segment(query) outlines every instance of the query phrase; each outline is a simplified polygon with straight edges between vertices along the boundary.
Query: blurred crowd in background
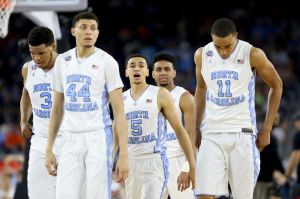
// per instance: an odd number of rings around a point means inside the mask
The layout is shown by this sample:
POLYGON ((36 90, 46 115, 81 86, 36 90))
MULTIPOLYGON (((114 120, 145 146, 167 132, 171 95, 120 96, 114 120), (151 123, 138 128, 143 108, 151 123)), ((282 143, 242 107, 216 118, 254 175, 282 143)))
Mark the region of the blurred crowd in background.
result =
MULTIPOLYGON (((162 1, 115 0, 99 1, 100 6, 96 6, 96 0, 89 0, 89 10, 93 11, 100 18, 100 35, 96 45, 109 53, 119 62, 121 74, 126 88, 130 85, 124 74, 124 63, 127 56, 133 53, 140 53, 144 55, 151 61, 152 55, 161 50, 167 51, 177 56, 178 62, 176 83, 194 93, 196 83, 193 56, 196 49, 211 41, 210 30, 212 22, 218 17, 228 17, 234 20, 237 26, 238 37, 264 50, 283 80, 284 90, 277 120, 272 133, 272 140, 276 145, 268 148, 278 154, 280 169, 275 168, 282 174, 286 168, 292 149, 293 136, 297 131, 294 125, 295 114, 300 111, 299 101, 300 97, 300 21, 292 5, 287 1, 283 2, 279 1, 267 2, 251 1, 244 3, 233 1, 218 3, 209 2, 205 7, 197 5, 193 2, 186 1, 180 4, 172 1, 162 1)), ((19 120, 19 103, 23 85, 21 73, 21 68, 25 61, 30 59, 26 39, 28 33, 35 24, 21 14, 13 14, 10 20, 8 36, 4 39, 0 39, 0 182, 0 199, 3 192, 9 193, 12 199, 17 184, 22 178, 25 142, 20 133, 19 120)), ((58 13, 63 36, 63 39, 57 41, 59 54, 75 46, 74 40, 70 33, 71 21, 75 13, 63 13, 58 13)), ((266 110, 268 87, 257 77, 256 86, 256 104, 258 131, 263 121, 266 110)), ((263 179, 262 182, 267 181, 280 187, 285 186, 286 181, 272 173, 272 179, 263 179)), ((261 163, 267 167, 274 163, 274 159, 261 163)), ((280 188, 278 198, 284 198, 285 195, 280 188)), ((147 83, 153 83, 150 77, 147 83)), ((119 185, 113 184, 116 189, 119 185)), ((272 169, 266 169, 269 173, 272 169)), ((265 174, 263 170, 260 175, 265 174)))

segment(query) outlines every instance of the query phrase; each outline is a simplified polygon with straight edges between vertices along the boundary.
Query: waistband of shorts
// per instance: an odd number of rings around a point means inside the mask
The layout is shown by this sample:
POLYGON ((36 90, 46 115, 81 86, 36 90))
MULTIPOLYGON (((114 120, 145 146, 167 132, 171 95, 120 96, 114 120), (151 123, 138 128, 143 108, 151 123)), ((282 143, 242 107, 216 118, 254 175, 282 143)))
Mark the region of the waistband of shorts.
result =
POLYGON ((255 131, 251 128, 238 128, 236 129, 231 129, 227 131, 221 130, 223 131, 213 130, 215 131, 205 130, 201 133, 206 134, 223 134, 221 133, 228 134, 242 133, 249 134, 255 134, 255 131))

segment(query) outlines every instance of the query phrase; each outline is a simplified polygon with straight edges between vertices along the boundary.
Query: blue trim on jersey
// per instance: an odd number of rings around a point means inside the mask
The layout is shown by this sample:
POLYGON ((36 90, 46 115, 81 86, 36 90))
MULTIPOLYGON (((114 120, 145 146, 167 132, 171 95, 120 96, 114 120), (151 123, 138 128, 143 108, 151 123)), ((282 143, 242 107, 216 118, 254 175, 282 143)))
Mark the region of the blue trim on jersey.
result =
POLYGON ((154 148, 154 153, 165 153, 166 151, 166 145, 165 147, 166 139, 167 129, 165 117, 160 113, 159 113, 157 117, 158 117, 157 122, 158 120, 157 129, 157 137, 156 144, 154 148))
POLYGON ((164 182, 160 196, 161 199, 162 199, 163 194, 168 182, 169 174, 169 162, 166 154, 165 152, 161 154, 161 158, 163 165, 164 178, 164 182))
POLYGON ((255 160, 260 159, 260 154, 256 147, 256 136, 252 135, 252 143, 253 159, 253 167, 254 171, 253 169, 254 177, 253 175, 254 179, 253 177, 254 187, 257 181, 260 170, 260 164, 255 160))
POLYGON ((107 187, 108 185, 107 189, 109 198, 112 198, 111 192, 112 180, 112 152, 113 136, 112 129, 111 127, 107 127, 104 129, 106 136, 106 148, 107 172, 107 181, 108 179, 107 187))
POLYGON ((110 122, 110 117, 108 103, 108 93, 106 85, 104 86, 104 90, 102 94, 102 114, 103 122, 105 126, 106 127, 111 125, 110 122))
POLYGON ((252 125, 256 127, 256 121, 255 104, 255 75, 254 73, 250 81, 248 86, 249 96, 249 107, 251 122, 252 125))

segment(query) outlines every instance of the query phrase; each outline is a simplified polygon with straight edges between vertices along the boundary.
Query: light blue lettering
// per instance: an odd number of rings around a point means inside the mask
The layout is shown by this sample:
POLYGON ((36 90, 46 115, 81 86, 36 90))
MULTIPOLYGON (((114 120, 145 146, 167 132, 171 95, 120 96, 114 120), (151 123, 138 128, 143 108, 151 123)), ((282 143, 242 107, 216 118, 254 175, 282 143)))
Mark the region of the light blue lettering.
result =
POLYGON ((140 136, 128 137, 128 144, 138 144, 147 143, 151 142, 156 141, 156 138, 154 133, 151 133, 151 134, 140 136))
POLYGON ((33 86, 33 93, 37 92, 46 91, 52 91, 52 89, 50 87, 50 83, 40 83, 42 84, 37 84, 33 86))
POLYGON ((74 82, 78 82, 83 83, 90 85, 91 85, 91 77, 85 75, 77 74, 74 74, 67 76, 66 81, 67 84, 74 82))
POLYGON ((37 116, 41 118, 50 118, 50 110, 42 110, 34 108, 33 110, 36 116, 37 116))
POLYGON ((130 112, 126 114, 126 118, 127 120, 136 119, 142 118, 149 119, 148 111, 144 111, 138 110, 140 111, 136 111, 130 112))
POLYGON ((65 110, 75 112, 89 112, 94 111, 99 109, 99 108, 96 102, 92 103, 86 103, 82 104, 78 103, 66 103, 65 106, 65 110))
POLYGON ((211 72, 211 80, 222 79, 233 79, 238 80, 239 78, 238 72, 234 71, 228 71, 224 70, 222 71, 217 71, 211 72))

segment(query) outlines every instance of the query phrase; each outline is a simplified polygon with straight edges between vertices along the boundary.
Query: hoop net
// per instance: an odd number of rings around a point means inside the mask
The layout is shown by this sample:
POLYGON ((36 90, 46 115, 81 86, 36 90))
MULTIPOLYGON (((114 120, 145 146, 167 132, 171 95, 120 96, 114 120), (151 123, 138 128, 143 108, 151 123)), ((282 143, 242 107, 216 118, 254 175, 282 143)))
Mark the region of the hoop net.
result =
POLYGON ((0 0, 0 36, 1 38, 5 38, 8 32, 8 27, 9 19, 14 8, 16 3, 16 0, 0 0))

